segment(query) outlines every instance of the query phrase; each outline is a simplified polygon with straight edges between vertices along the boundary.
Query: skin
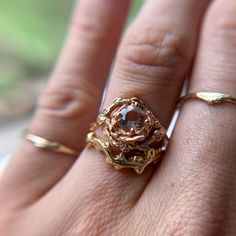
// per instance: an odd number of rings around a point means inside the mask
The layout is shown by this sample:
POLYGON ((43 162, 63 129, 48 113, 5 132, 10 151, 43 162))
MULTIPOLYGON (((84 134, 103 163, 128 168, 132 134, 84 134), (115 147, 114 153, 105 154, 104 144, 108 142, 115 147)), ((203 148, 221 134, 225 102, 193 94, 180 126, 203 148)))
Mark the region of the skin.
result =
POLYGON ((29 127, 31 132, 51 140, 55 140, 79 151, 79 156, 72 157, 37 149, 31 144, 25 141, 12 159, 0 182, 0 235, 9 236, 19 236, 112 235, 186 235, 197 236, 236 235, 236 145, 236 106, 228 104, 212 106, 197 100, 188 101, 183 106, 167 150, 160 165, 150 165, 141 176, 130 170, 115 171, 113 167, 105 162, 103 154, 85 146, 84 138, 91 122, 95 120, 110 67, 114 56, 116 60, 113 67, 104 106, 109 105, 115 97, 126 97, 137 96, 146 101, 164 126, 168 127, 186 76, 190 79, 188 92, 206 91, 226 93, 236 96, 236 0, 178 0, 150 0, 146 1, 138 17, 126 32, 118 44, 130 3, 126 0, 81 0, 75 7, 74 15, 65 46, 44 93, 39 101, 37 112, 29 127))

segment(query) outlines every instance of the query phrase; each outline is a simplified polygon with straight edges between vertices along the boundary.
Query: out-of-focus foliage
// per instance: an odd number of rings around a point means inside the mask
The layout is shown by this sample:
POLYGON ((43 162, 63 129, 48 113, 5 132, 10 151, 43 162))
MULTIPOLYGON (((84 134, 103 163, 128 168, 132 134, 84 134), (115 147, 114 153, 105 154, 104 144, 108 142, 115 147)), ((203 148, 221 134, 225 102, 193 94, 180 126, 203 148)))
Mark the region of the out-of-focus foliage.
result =
MULTIPOLYGON (((49 72, 56 58, 63 43, 67 27, 74 2, 73 0, 9 0, 0 0, 0 96, 10 89, 14 89, 15 84, 19 82, 22 79, 32 79, 40 77, 49 72)), ((136 14, 143 0, 134 0, 134 4, 131 12, 130 19, 132 19, 136 14)))
POLYGON ((133 0, 133 4, 130 12, 130 19, 128 20, 133 20, 137 14, 140 8, 144 1, 145 0, 133 0))
MULTIPOLYGON (((0 10, 0 88, 11 86, 11 81, 14 77, 19 78, 27 73, 28 74, 37 74, 48 71, 55 59, 62 44, 68 23, 70 13, 72 8, 73 2, 72 0, 67 1, 61 0, 12 0, 10 1, 0 0, 1 5, 0 10), (10 79, 7 83, 3 83, 6 79, 10 79), (17 70, 17 74, 13 73, 17 70)), ((133 18, 142 2, 142 0, 135 0, 131 13, 131 18, 133 18)))
POLYGON ((54 60, 62 43, 69 18, 70 10, 72 6, 72 0, 68 1, 60 0, 12 0, 10 1, 0 0, 0 82, 0 88, 6 88, 12 85, 12 81, 19 79, 22 77, 32 77, 45 72, 48 71, 54 60))

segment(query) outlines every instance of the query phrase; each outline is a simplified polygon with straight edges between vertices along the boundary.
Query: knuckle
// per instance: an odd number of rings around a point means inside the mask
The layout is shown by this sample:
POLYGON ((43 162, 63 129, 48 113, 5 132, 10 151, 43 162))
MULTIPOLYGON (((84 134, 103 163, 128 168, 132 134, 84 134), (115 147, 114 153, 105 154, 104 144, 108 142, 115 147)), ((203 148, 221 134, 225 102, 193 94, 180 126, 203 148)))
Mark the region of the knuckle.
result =
POLYGON ((53 83, 47 87, 38 102, 38 109, 41 111, 46 112, 48 116, 55 120, 63 120, 78 119, 83 117, 88 111, 89 109, 94 107, 93 97, 97 97, 96 90, 92 85, 83 80, 79 83, 74 82, 61 82, 57 84, 53 83))
POLYGON ((103 45, 107 43, 110 43, 114 37, 115 36, 111 33, 107 33, 114 31, 114 28, 112 24, 107 23, 101 24, 101 22, 107 22, 108 20, 106 15, 98 14, 94 14, 94 9, 92 8, 91 10, 91 3, 84 3, 84 5, 88 5, 89 6, 84 6, 84 11, 81 11, 75 14, 75 17, 73 18, 71 26, 72 30, 72 35, 74 32, 76 42, 79 36, 80 40, 81 38, 80 42, 89 43, 94 43, 99 45, 103 45), (88 15, 92 15, 89 18, 88 15))
POLYGON ((188 60, 190 56, 189 51, 192 51, 187 49, 188 41, 187 37, 185 35, 170 31, 158 31, 154 29, 150 28, 146 28, 142 30, 137 30, 134 28, 130 30, 130 31, 125 39, 120 58, 123 59, 123 63, 127 68, 131 68, 133 73, 138 72, 136 73, 144 72, 154 76, 161 76, 170 75, 174 73, 185 65, 188 60))
MULTIPOLYGON (((98 25, 99 20, 96 24, 96 22, 89 22, 85 20, 79 20, 81 21, 76 21, 76 23, 74 23, 74 28, 76 28, 76 31, 79 32, 79 38, 80 36, 81 40, 80 42, 84 42, 95 43, 99 45, 102 44, 108 43, 112 40, 111 35, 111 34, 106 33, 110 31, 110 30, 100 26, 101 25, 98 25)), ((75 37, 77 40, 78 36, 75 37)))

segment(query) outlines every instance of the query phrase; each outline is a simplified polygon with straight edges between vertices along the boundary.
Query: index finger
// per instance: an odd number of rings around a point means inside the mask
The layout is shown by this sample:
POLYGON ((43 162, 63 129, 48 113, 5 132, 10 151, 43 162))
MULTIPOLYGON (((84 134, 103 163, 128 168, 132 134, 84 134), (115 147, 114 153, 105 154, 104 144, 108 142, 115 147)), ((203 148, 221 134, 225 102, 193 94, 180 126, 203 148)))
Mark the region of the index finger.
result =
MULTIPOLYGON (((76 5, 74 15, 66 44, 59 61, 50 79, 49 84, 41 98, 39 104, 37 111, 30 126, 30 132, 49 140, 55 141, 74 149, 79 153, 85 143, 85 136, 89 128, 90 122, 95 119, 99 106, 103 92, 104 85, 108 76, 113 57, 115 53, 120 34, 123 28, 129 6, 129 1, 125 0, 117 0, 113 1, 107 0, 82 0, 76 5)), ((35 201, 53 186, 67 171, 77 158, 77 155, 69 156, 64 154, 51 152, 47 150, 38 149, 28 142, 24 142, 22 146, 15 154, 1 181, 1 196, 5 206, 5 198, 9 205, 23 205, 35 201)))

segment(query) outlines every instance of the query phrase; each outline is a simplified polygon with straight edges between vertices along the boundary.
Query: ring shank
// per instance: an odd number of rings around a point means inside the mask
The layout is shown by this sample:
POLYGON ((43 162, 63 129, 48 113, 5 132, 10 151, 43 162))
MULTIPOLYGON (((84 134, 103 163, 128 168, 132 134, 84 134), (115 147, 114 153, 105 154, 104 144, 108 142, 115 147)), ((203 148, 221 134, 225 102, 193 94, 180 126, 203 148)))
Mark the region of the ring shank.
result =
POLYGON ((178 105, 178 107, 181 107, 185 101, 192 99, 197 99, 205 102, 211 105, 226 103, 236 104, 236 97, 229 95, 220 93, 208 92, 195 92, 197 93, 192 93, 187 95, 180 98, 178 105))

